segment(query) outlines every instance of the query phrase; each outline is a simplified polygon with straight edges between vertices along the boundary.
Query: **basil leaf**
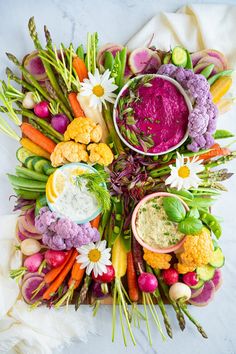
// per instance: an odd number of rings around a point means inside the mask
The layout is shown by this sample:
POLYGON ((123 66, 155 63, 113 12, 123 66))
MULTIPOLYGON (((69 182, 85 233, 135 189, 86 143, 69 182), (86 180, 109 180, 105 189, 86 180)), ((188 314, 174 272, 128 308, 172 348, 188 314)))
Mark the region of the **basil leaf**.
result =
POLYGON ((187 217, 184 220, 179 223, 178 228, 179 231, 185 234, 192 235, 196 234, 197 233, 202 229, 203 225, 201 221, 201 220, 191 216, 187 217))
POLYGON ((189 209, 191 210, 187 212, 187 217, 193 217, 198 219, 200 216, 198 209, 195 207, 191 209, 189 209))
POLYGON ((174 222, 178 222, 182 221, 185 217, 186 215, 186 211, 181 201, 178 199, 174 197, 164 197, 163 200, 163 206, 165 211, 167 215, 169 220, 174 222))

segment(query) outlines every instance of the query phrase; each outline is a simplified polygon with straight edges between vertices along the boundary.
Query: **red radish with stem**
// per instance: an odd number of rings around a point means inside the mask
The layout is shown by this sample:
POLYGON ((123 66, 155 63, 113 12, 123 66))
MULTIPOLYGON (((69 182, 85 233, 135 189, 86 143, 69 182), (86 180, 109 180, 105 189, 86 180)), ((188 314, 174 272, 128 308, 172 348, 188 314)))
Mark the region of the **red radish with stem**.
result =
POLYGON ((195 286, 198 282, 198 278, 196 273, 194 272, 189 272, 183 275, 183 281, 186 285, 191 286, 195 286))
POLYGON ((138 285, 141 291, 147 293, 152 293, 156 290, 158 286, 158 282, 156 277, 152 274, 147 272, 143 272, 140 266, 140 274, 138 278, 138 285))
POLYGON ((44 256, 40 253, 36 253, 26 258, 24 262, 23 267, 16 269, 10 271, 10 276, 11 278, 19 280, 26 272, 34 273, 37 272, 41 265, 43 261, 44 256))
POLYGON ((113 281, 115 277, 115 271, 113 266, 112 265, 108 265, 106 266, 107 272, 102 274, 103 275, 98 275, 96 278, 93 272, 92 273, 92 279, 97 282, 100 283, 109 283, 113 281))
POLYGON ((177 281, 178 283, 179 275, 176 269, 172 268, 170 268, 162 271, 164 272, 162 273, 164 282, 168 285, 172 285, 176 283, 177 281))
POLYGON ((68 126, 70 122, 68 118, 65 114, 57 114, 52 117, 51 122, 52 127, 57 131, 62 134, 66 131, 67 127, 68 126))
POLYGON ((45 253, 45 260, 47 264, 53 268, 59 267, 59 266, 63 264, 67 256, 68 252, 62 251, 51 250, 47 250, 45 253))
POLYGON ((46 101, 42 101, 38 103, 37 103, 34 108, 34 111, 35 115, 36 115, 41 118, 48 118, 50 116, 49 103, 46 101))

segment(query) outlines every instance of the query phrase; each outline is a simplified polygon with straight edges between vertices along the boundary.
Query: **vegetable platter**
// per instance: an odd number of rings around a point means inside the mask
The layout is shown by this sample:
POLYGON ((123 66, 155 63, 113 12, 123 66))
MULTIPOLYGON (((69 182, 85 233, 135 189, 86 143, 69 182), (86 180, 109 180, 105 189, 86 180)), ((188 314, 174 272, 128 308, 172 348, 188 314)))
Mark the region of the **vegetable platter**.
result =
POLYGON ((212 48, 192 53, 179 46, 164 52, 153 46, 132 50, 114 42, 99 47, 98 33, 88 33, 86 46, 74 44, 55 46, 48 28, 44 26, 46 45, 42 45, 39 40, 34 19, 30 18, 28 27, 35 49, 21 61, 9 52, 5 54, 21 75, 6 67, 7 80, 1 80, 0 98, 1 102, 0 131, 19 141, 20 146, 16 153, 19 162, 14 174, 7 174, 13 188, 14 208, 19 214, 16 232, 16 252, 22 253, 22 267, 11 270, 10 276, 18 282, 22 297, 31 309, 42 306, 58 308, 72 304, 77 312, 82 304, 91 304, 91 316, 99 315, 99 306, 106 303, 111 304, 111 335, 114 342, 117 317, 119 318, 125 346, 129 335, 135 346, 134 327, 140 327, 146 331, 151 346, 150 322, 154 323, 162 341, 174 335, 167 308, 174 311, 179 327, 183 331, 190 321, 202 337, 207 338, 207 333, 191 313, 191 306, 205 307, 212 301, 222 283, 222 269, 225 259, 220 243, 222 232, 220 221, 212 212, 214 202, 227 190, 222 182, 233 176, 224 165, 236 157, 236 152, 231 147, 233 134, 229 131, 217 129, 217 121, 234 103, 230 89, 234 72, 228 67, 226 55, 212 48), (17 135, 13 125, 20 127, 23 136, 17 135), (230 141, 226 146, 221 144, 226 138, 230 141), (15 84, 21 85, 22 90, 17 89, 15 84))

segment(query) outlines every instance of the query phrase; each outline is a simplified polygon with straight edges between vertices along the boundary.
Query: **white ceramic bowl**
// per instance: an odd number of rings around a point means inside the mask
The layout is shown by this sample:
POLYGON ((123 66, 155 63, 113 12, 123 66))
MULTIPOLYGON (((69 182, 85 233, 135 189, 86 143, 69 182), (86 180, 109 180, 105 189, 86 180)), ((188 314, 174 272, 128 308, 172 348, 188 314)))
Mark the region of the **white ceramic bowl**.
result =
POLYGON ((162 155, 172 151, 176 149, 184 143, 188 137, 188 128, 184 136, 179 143, 170 148, 169 149, 162 152, 156 153, 145 152, 136 148, 133 146, 128 142, 126 140, 122 135, 117 124, 116 118, 117 112, 117 106, 120 98, 124 92, 130 85, 133 81, 143 77, 148 76, 159 77, 166 80, 170 82, 177 87, 177 88, 183 96, 187 105, 190 113, 192 109, 192 105, 190 99, 183 88, 182 87, 178 82, 171 78, 165 75, 153 74, 146 74, 144 75, 140 75, 135 77, 127 82, 123 87, 119 93, 114 104, 113 113, 113 120, 115 128, 116 131, 119 137, 125 145, 134 151, 140 154, 144 155, 153 156, 162 155))

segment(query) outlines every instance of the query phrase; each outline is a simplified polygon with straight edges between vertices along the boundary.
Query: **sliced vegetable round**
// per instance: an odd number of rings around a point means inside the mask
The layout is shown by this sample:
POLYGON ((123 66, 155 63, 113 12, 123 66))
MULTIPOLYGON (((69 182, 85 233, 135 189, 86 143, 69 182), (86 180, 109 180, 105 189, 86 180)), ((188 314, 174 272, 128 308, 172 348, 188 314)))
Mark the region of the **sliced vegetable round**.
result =
POLYGON ((222 251, 220 247, 218 247, 214 252, 213 256, 210 261, 209 263, 212 267, 219 268, 223 267, 223 266, 225 262, 225 258, 222 251))
POLYGON ((187 59, 188 59, 186 50, 183 48, 178 46, 174 48, 172 52, 172 56, 171 58, 174 65, 179 66, 185 67, 187 63, 187 59))
POLYGON ((214 277, 215 269, 215 268, 210 265, 203 265, 205 266, 198 267, 197 270, 197 274, 200 279, 204 281, 208 281, 212 279, 214 277))

